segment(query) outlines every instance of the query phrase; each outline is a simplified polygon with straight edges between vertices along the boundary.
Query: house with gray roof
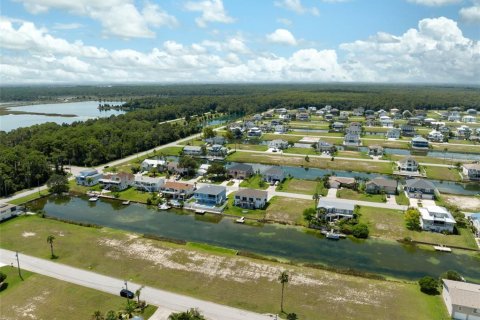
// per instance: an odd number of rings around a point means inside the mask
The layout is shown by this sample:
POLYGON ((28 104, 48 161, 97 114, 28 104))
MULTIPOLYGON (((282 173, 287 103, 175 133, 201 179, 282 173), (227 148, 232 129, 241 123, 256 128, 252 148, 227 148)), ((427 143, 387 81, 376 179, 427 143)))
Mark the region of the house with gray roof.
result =
POLYGON ((412 148, 415 149, 428 149, 429 147, 429 141, 424 138, 420 136, 415 136, 417 137, 412 138, 411 143, 412 148))
POLYGON ((203 154, 202 148, 199 146, 185 146, 183 149, 183 154, 186 155, 194 156, 198 156, 203 154))
POLYGON ((88 186, 92 186, 98 184, 100 179, 103 177, 103 174, 98 172, 97 170, 92 168, 93 169, 86 169, 81 171, 75 178, 77 185, 88 186))
POLYGON ((343 146, 359 146, 361 145, 361 141, 360 136, 359 134, 355 134, 347 133, 344 138, 343 146))
POLYGON ((263 180, 269 183, 280 182, 284 180, 285 178, 285 172, 282 168, 273 166, 264 171, 263 174, 263 180))
POLYGON ((237 179, 245 179, 249 177, 254 174, 253 168, 251 165, 243 164, 244 163, 240 163, 232 166, 227 169, 227 175, 230 177, 237 179))
POLYGON ((442 290, 442 297, 449 314, 453 319, 472 320, 476 320, 480 319, 480 285, 466 282, 443 279, 442 282, 443 287, 442 290))
POLYGON ((462 173, 465 179, 472 180, 477 181, 475 180, 480 180, 480 163, 471 163, 467 164, 463 164, 462 167, 462 173))
POLYGON ((422 179, 418 179, 410 179, 406 180, 405 190, 409 197, 413 198, 424 199, 434 199, 437 192, 435 185, 431 182, 427 180, 422 179))
POLYGON ((398 189, 398 183, 396 180, 388 179, 380 177, 375 177, 377 178, 372 179, 365 184, 365 191, 368 193, 374 194, 383 193, 381 192, 388 194, 396 194, 398 189))
POLYGON ((224 203, 226 199, 226 187, 217 185, 205 185, 197 189, 194 193, 194 197, 197 203, 205 205, 220 205, 224 203))
POLYGON ((235 193, 234 201, 234 205, 242 208, 249 209, 261 209, 265 207, 267 203, 268 197, 268 192, 263 190, 249 189, 241 189, 235 193))
POLYGON ((330 199, 322 197, 319 201, 317 207, 317 215, 319 218, 323 218, 327 220, 327 221, 331 221, 341 219, 348 219, 353 218, 354 210, 354 204, 349 201, 345 201, 341 199, 330 199))

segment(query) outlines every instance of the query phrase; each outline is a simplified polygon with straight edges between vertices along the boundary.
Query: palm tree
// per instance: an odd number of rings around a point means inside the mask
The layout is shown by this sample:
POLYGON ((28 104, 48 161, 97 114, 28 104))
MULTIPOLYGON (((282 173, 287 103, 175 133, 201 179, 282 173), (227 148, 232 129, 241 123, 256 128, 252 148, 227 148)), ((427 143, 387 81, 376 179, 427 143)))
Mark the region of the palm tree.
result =
POLYGON ((117 320, 118 318, 117 313, 115 311, 111 310, 109 311, 108 311, 105 317, 105 320, 117 320))
POLYGON ((94 312, 92 316, 92 320, 103 320, 104 318, 101 313, 101 312, 97 310, 97 311, 94 312))
POLYGON ((134 302, 130 300, 128 300, 126 304, 124 309, 124 313, 127 317, 127 319, 130 319, 132 317, 133 313, 134 312, 136 307, 134 302))
POLYGON ((143 285, 135 291, 135 296, 137 297, 137 301, 138 305, 140 303, 140 299, 141 291, 142 291, 144 287, 143 285))
POLYGON ((47 243, 51 244, 50 245, 51 251, 51 258, 53 259, 55 257, 53 247, 53 243, 55 239, 56 238, 52 235, 49 235, 47 238, 47 243))
POLYGON ((316 207, 320 198, 319 194, 317 193, 319 192, 315 192, 313 196, 314 197, 312 197, 315 202, 315 207, 316 207))
POLYGON ((279 275, 278 280, 281 284, 282 285, 281 298, 281 312, 284 312, 283 306, 284 296, 284 288, 285 284, 289 282, 289 275, 287 271, 285 270, 279 275))
POLYGON ((185 312, 173 313, 169 315, 168 320, 205 320, 205 317, 196 309, 193 308, 185 312))

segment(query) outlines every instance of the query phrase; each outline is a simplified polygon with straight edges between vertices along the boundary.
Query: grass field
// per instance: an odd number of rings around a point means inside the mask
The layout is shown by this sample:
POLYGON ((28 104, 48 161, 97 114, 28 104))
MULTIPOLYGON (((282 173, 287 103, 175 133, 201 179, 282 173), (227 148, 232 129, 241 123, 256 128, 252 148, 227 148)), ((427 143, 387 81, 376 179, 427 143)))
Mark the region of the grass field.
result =
POLYGON ((431 144, 433 150, 438 151, 444 151, 445 148, 447 148, 449 152, 469 153, 478 154, 480 153, 480 146, 479 144, 475 145, 462 145, 442 144, 431 144))
POLYGON ((412 240, 428 242, 431 243, 465 247, 472 248, 477 248, 472 233, 466 229, 460 229, 460 235, 445 235, 438 233, 423 231, 414 231, 408 230, 405 226, 404 215, 402 211, 386 209, 382 209, 369 207, 361 207, 360 212, 361 216, 359 221, 366 223, 369 227, 371 235, 388 239, 395 240, 402 239, 409 236, 412 240))
POLYGON ((370 156, 363 152, 353 151, 337 151, 336 156, 339 157, 351 158, 366 159, 370 159, 370 156))
POLYGON ((291 143, 294 143, 299 141, 303 138, 300 136, 296 136, 285 134, 278 134, 268 133, 261 136, 262 140, 267 141, 278 139, 286 140, 287 141, 291 143))
MULTIPOLYGON (((126 302, 124 298, 73 284, 23 270, 22 275, 24 281, 20 280, 16 269, 9 266, 0 268, 1 272, 7 274, 8 288, 0 293, 1 303, 1 319, 66 319, 79 320, 90 319, 95 311, 100 311, 104 314, 110 310, 118 311, 122 309, 126 302)), ((157 307, 149 306, 142 315, 146 320, 150 317, 157 307)))
POLYGON ((406 197, 405 192, 401 191, 398 195, 395 196, 396 203, 399 205, 409 205, 409 200, 407 196, 406 197))
POLYGON ((303 210, 310 207, 314 207, 314 203, 313 199, 311 200, 299 199, 280 197, 273 197, 270 204, 267 209, 265 219, 272 220, 276 221, 302 225, 307 225, 303 218, 303 210))
POLYGON ((328 189, 324 187, 323 182, 321 181, 310 180, 306 180, 291 178, 292 179, 287 179, 275 189, 278 191, 294 193, 312 195, 316 192, 320 195, 324 196, 328 193, 328 189))
POLYGON ((136 235, 106 228, 99 229, 82 227, 52 220, 35 217, 22 217, 0 224, 1 239, 0 246, 48 259, 49 249, 45 240, 48 234, 53 234, 57 237, 56 250, 59 257, 58 262, 121 278, 128 278, 135 282, 232 306, 263 313, 279 313, 280 286, 277 280, 278 274, 286 268, 293 276, 286 287, 285 296, 285 311, 297 313, 299 319, 306 320, 325 319, 338 319, 338 314, 341 309, 343 319, 371 319, 374 313, 376 319, 407 320, 448 319, 441 298, 424 295, 419 290, 417 284, 403 282, 375 280, 334 273, 322 270, 233 256, 229 254, 216 254, 207 252, 202 248, 189 247, 151 240, 144 239, 136 235), (29 237, 27 242, 24 232, 29 232, 29 237), (347 300, 349 307, 344 306, 347 300))
POLYGON ((178 146, 171 146, 173 147, 158 148, 155 153, 153 152, 148 154, 131 160, 123 162, 115 166, 112 166, 104 170, 107 172, 112 172, 113 168, 116 168, 118 171, 131 172, 130 166, 136 164, 141 164, 145 159, 152 158, 163 155, 166 156, 179 156, 182 151, 184 147, 178 146))
POLYGON ((459 172, 456 168, 447 168, 443 167, 427 166, 421 166, 425 169, 427 176, 427 178, 431 179, 442 180, 457 181, 461 181, 461 178, 459 172))
POLYGON ((244 188, 248 188, 259 189, 264 190, 268 188, 268 183, 266 183, 263 179, 262 175, 258 174, 256 174, 246 179, 241 182, 239 186, 244 188))
POLYGON ((341 132, 312 132, 302 131, 298 131, 292 130, 294 131, 288 132, 294 135, 314 136, 329 137, 344 137, 345 134, 341 132))
POLYGON ((337 190, 337 198, 346 199, 356 200, 361 201, 366 201, 383 203, 386 202, 385 196, 378 194, 371 194, 361 193, 350 189, 345 188, 337 190))
POLYGON ((227 144, 227 147, 231 148, 233 150, 237 149, 259 151, 264 151, 268 150, 268 146, 267 145, 263 145, 245 144, 239 143, 237 144, 227 144))
POLYGON ((24 203, 40 198, 40 197, 48 195, 50 193, 46 190, 43 191, 39 192, 38 192, 19 198, 9 201, 9 203, 16 205, 24 204, 24 203))
POLYGON ((291 147, 284 150, 283 151, 284 153, 291 154, 296 154, 313 155, 318 155, 318 152, 314 151, 316 150, 312 148, 305 148, 291 147))

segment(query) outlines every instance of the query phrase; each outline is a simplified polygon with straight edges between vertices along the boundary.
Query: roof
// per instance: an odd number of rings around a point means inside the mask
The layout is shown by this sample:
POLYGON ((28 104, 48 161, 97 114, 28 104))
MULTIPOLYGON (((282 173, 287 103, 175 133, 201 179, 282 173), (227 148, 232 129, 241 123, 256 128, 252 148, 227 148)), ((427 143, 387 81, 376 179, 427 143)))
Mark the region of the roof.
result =
POLYGON ((164 188, 178 189, 185 190, 193 188, 193 185, 191 184, 179 182, 173 181, 168 181, 164 183, 164 188))
POLYGON ((480 309, 480 285, 466 282, 456 281, 451 280, 443 279, 444 284, 447 288, 451 298, 452 304, 463 306, 475 309, 480 309))
POLYGON ((420 136, 417 136, 411 139, 413 140, 410 141, 415 142, 424 142, 429 143, 427 142, 429 141, 424 138, 420 136))
POLYGON ((199 146, 185 146, 183 150, 186 151, 201 151, 202 148, 199 146))
POLYGON ((353 211, 354 209, 354 204, 350 202, 346 202, 340 199, 327 199, 322 197, 319 201, 317 207, 318 208, 333 208, 353 211))
POLYGON ((381 177, 377 177, 373 179, 372 179, 365 184, 372 184, 372 183, 378 186, 387 187, 392 187, 396 188, 398 186, 398 182, 396 180, 386 179, 381 177))
POLYGON ((144 176, 140 174, 136 174, 135 177, 135 181, 150 183, 157 183, 165 179, 157 177, 152 177, 144 176))
POLYGON ((407 187, 425 189, 435 189, 435 185, 431 182, 427 180, 421 179, 410 179, 406 180, 406 185, 407 187))
POLYGON ((349 132, 349 133, 346 134, 345 137, 346 140, 360 140, 360 138, 359 134, 357 134, 349 132))
POLYGON ((88 169, 87 169, 80 171, 79 175, 81 176, 85 176, 98 174, 98 171, 96 169, 90 168, 88 169))
POLYGON ((480 163, 472 163, 468 164, 463 164, 463 167, 470 170, 472 169, 475 170, 480 170, 480 163))
POLYGON ((417 162, 413 157, 409 156, 408 156, 406 157, 405 157, 399 160, 398 162, 404 164, 402 163, 406 163, 408 161, 412 161, 417 164, 418 164, 418 160, 417 162))
POLYGON ((378 145, 372 145, 368 147, 370 150, 378 149, 379 150, 383 150, 383 147, 378 145))
POLYGON ((247 171, 253 170, 253 167, 250 165, 244 164, 242 163, 238 163, 228 168, 227 170, 247 171))
POLYGON ((348 177, 344 177, 330 176, 329 179, 330 182, 335 181, 336 181, 343 184, 348 184, 355 183, 355 178, 348 177))
POLYGON ((256 198, 267 198, 268 196, 268 192, 263 190, 249 189, 241 189, 235 193, 235 196, 251 197, 256 198))
POLYGON ((450 212, 445 208, 440 206, 425 206, 427 207, 422 207, 418 209, 421 215, 422 220, 427 220, 434 221, 443 220, 448 223, 455 224, 456 222, 454 218, 450 212))
POLYGON ((284 174, 284 170, 279 167, 270 167, 262 174, 267 175, 282 175, 284 174))
POLYGON ((226 192, 226 187, 222 186, 214 185, 205 185, 196 190, 196 193, 199 193, 213 195, 217 195, 223 192, 226 192))
POLYGON ((156 165, 160 164, 163 165, 167 162, 165 160, 157 159, 144 159, 142 163, 150 164, 152 165, 156 165))

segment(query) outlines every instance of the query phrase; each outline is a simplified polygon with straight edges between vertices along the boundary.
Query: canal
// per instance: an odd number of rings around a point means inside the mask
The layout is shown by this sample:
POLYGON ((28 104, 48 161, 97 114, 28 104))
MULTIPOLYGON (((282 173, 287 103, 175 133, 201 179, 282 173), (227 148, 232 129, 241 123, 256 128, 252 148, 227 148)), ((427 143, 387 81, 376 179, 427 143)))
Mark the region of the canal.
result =
POLYGON ((49 197, 31 203, 37 209, 43 209, 47 216, 85 223, 91 223, 134 232, 208 244, 301 262, 316 263, 338 268, 351 268, 366 272, 376 273, 393 277, 414 280, 426 275, 437 276, 448 270, 456 270, 471 281, 480 281, 480 255, 460 253, 442 253, 399 244, 395 242, 376 239, 361 240, 349 239, 338 241, 332 241, 300 228, 267 224, 262 226, 252 226, 236 224, 229 218, 218 219, 172 211, 161 211, 138 204, 122 205, 119 201, 101 200, 95 203, 88 202, 85 198, 75 197, 49 197))

